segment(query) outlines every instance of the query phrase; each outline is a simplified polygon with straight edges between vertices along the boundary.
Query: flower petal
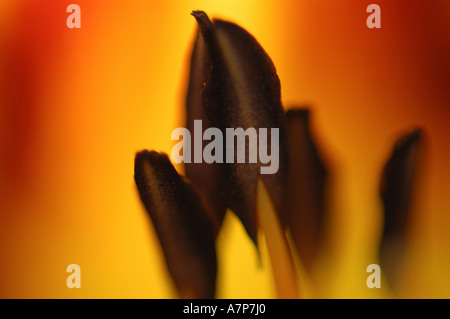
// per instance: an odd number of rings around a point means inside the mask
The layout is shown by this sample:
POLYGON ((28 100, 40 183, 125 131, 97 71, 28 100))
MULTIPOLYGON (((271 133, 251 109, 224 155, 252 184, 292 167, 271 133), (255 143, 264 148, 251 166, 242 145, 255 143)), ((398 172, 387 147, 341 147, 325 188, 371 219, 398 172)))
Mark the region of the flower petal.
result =
POLYGON ((135 181, 142 201, 153 223, 164 253, 168 269, 182 298, 213 298, 215 291, 216 265, 215 238, 212 224, 209 217, 202 207, 200 199, 192 187, 181 178, 166 155, 151 151, 143 151, 136 154, 135 163, 135 181))

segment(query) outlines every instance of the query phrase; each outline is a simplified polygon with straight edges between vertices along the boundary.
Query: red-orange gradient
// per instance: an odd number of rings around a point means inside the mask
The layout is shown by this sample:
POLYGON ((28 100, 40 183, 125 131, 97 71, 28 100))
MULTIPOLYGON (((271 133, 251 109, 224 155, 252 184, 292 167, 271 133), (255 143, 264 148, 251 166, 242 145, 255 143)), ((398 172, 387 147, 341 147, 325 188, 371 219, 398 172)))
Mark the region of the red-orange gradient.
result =
MULTIPOLYGON (((447 144, 450 137, 450 5, 447 0, 415 1, 375 1, 381 8, 381 29, 368 29, 366 8, 372 1, 256 1, 215 0, 169 1, 86 1, 17 0, 0 2, 0 297, 5 298, 162 298, 176 296, 166 272, 157 240, 138 198, 133 181, 133 160, 136 151, 146 148, 171 153, 171 130, 183 124, 183 106, 189 58, 195 27, 190 10, 203 9, 211 16, 234 20, 256 37, 274 61, 282 86, 282 99, 286 108, 308 104, 312 110, 312 128, 321 150, 326 156, 333 180, 333 205, 326 223, 327 237, 324 252, 316 268, 317 295, 323 297, 449 297, 450 237, 450 149, 447 144), (409 244, 399 291, 396 296, 384 285, 380 292, 366 288, 366 265, 378 262, 376 251, 380 238, 382 219, 378 189, 381 170, 398 136, 416 126, 423 128, 426 135, 425 153, 409 236, 409 244), (68 289, 66 267, 73 263, 79 264, 82 272, 82 289, 68 289), (81 29, 68 29, 66 8, 71 2, 81 6, 81 29)), ((251 276, 259 271, 254 258, 238 248, 232 251, 220 244, 221 264, 227 280, 220 279, 218 297, 272 297, 273 289, 266 274, 251 276)), ((229 241, 233 247, 251 247, 241 229, 236 229, 239 236, 229 241)))

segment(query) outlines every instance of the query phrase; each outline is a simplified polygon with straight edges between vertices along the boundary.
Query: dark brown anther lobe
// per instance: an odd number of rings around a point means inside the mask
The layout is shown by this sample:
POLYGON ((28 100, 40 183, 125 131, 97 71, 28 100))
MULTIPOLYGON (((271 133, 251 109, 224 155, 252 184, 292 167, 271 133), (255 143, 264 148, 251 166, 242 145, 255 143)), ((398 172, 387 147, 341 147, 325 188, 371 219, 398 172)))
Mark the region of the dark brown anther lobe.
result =
POLYGON ((327 175, 327 171, 319 153, 312 138, 309 124, 310 120, 310 112, 306 109, 291 109, 286 112, 288 131, 290 155, 290 160, 286 196, 286 211, 288 228, 291 233, 296 249, 306 269, 308 269, 312 266, 319 244, 325 210, 325 196, 327 175))
MULTIPOLYGON (((221 164, 221 178, 222 191, 227 205, 239 216, 252 240, 256 243, 257 226, 256 213, 256 189, 258 177, 262 179, 277 212, 282 222, 284 192, 287 172, 288 151, 285 118, 280 95, 280 83, 273 62, 254 37, 245 30, 234 23, 216 19, 211 22, 203 12, 196 11, 192 13, 197 21, 205 41, 209 60, 211 64, 210 73, 203 92, 205 110, 212 126, 219 128, 224 134, 227 128, 242 128, 246 130, 253 127, 258 133, 260 128, 268 128, 268 153, 271 154, 271 128, 279 128, 279 170, 274 174, 260 174, 261 162, 253 163, 248 163, 248 139, 246 143, 246 163, 236 163, 236 151, 234 163, 227 163, 221 164)), ((224 140, 224 151, 226 146, 224 140)))
POLYGON ((182 298, 214 298, 215 292, 216 266, 215 239, 213 226, 209 217, 203 208, 199 197, 192 186, 183 180, 177 172, 166 155, 151 151, 142 151, 136 154, 135 163, 135 180, 141 200, 145 207, 151 219, 161 244, 169 272, 182 298))
POLYGON ((384 226, 380 250, 380 257, 381 265, 393 285, 399 269, 399 266, 406 247, 406 239, 408 223, 411 213, 411 203, 420 154, 421 138, 422 132, 418 128, 414 131, 399 138, 395 144, 391 155, 385 166, 381 179, 380 192, 384 208, 384 226))
MULTIPOLYGON (((198 31, 191 57, 189 81, 186 100, 186 126, 191 133, 192 141, 197 139, 196 132, 194 128, 194 120, 201 120, 203 131, 211 126, 204 107, 202 94, 204 85, 209 75, 211 65, 206 50, 202 34, 198 31)), ((220 168, 217 163, 194 163, 194 160, 190 163, 185 163, 185 174, 197 189, 202 198, 205 207, 214 222, 216 235, 219 233, 220 226, 226 211, 226 205, 223 196, 221 196, 221 185, 219 181, 221 177, 220 168)), ((210 142, 203 139, 203 135, 199 139, 203 141, 202 149, 210 142)))

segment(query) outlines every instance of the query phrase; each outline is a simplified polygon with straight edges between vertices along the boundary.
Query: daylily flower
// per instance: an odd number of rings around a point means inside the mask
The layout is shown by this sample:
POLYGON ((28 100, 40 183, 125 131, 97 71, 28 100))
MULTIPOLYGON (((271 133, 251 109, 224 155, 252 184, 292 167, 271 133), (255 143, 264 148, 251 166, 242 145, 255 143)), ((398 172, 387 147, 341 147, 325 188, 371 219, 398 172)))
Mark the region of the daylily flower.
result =
MULTIPOLYGON (((186 103, 186 126, 193 133, 194 120, 203 120, 203 128, 216 127, 223 131, 227 128, 279 128, 279 170, 274 174, 260 175, 261 163, 186 163, 186 178, 179 175, 166 155, 151 151, 137 152, 135 163, 135 181, 142 201, 153 223, 163 249, 168 269, 182 298, 213 298, 215 294, 216 258, 214 243, 227 208, 231 209, 239 218, 257 248, 261 244, 258 240, 258 231, 264 233, 272 264, 278 296, 292 298, 302 296, 296 277, 300 276, 300 282, 306 278, 315 258, 323 231, 323 221, 326 216, 327 169, 326 164, 316 146, 309 127, 309 109, 293 108, 285 113, 281 102, 280 83, 273 62, 254 37, 238 25, 224 20, 210 20, 204 12, 195 10, 192 14, 198 22, 199 29, 192 54, 190 75, 186 103), (292 238, 292 246, 287 238, 292 238)), ((380 251, 383 266, 393 284, 395 283, 395 265, 405 241, 405 230, 408 220, 410 200, 419 151, 420 131, 416 130, 398 141, 384 171, 381 190, 385 214, 385 227, 380 251)))

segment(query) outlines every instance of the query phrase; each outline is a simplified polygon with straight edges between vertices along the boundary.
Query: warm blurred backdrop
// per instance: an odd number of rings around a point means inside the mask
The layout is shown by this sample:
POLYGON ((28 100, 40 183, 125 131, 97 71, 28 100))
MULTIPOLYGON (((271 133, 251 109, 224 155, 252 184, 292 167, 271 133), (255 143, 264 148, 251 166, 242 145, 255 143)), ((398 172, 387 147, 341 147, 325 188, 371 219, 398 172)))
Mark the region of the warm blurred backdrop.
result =
MULTIPOLYGON (((333 182, 333 204, 326 226, 327 235, 324 252, 315 269, 318 297, 450 297, 450 149, 447 144, 450 134, 450 6, 449 0, 411 1, 335 1, 331 0, 267 1, 208 0, 176 1, 96 1, 8 0, 0 2, 0 298, 164 298, 176 296, 168 278, 155 234, 139 200, 133 179, 134 152, 146 148, 171 153, 171 131, 184 123, 184 102, 189 58, 196 25, 190 13, 194 8, 204 10, 212 17, 219 17, 237 22, 257 38, 273 60, 282 84, 282 99, 286 108, 295 105, 310 105, 314 135, 327 159, 333 182), (409 243, 398 294, 393 296, 386 284, 378 291, 366 287, 366 265, 379 262, 377 255, 382 223, 381 204, 378 192, 381 171, 398 136, 416 126, 422 127, 426 134, 425 152, 409 235, 409 243), (66 284, 66 266, 73 263, 81 266, 81 289, 67 289, 66 284), (368 29, 366 7, 374 2, 381 6, 381 29, 368 29), (81 7, 81 29, 68 29, 66 7, 73 2, 81 7)), ((257 254, 234 216, 228 216, 218 242, 219 264, 218 298, 269 298, 275 296, 269 270, 257 267, 257 254)))

